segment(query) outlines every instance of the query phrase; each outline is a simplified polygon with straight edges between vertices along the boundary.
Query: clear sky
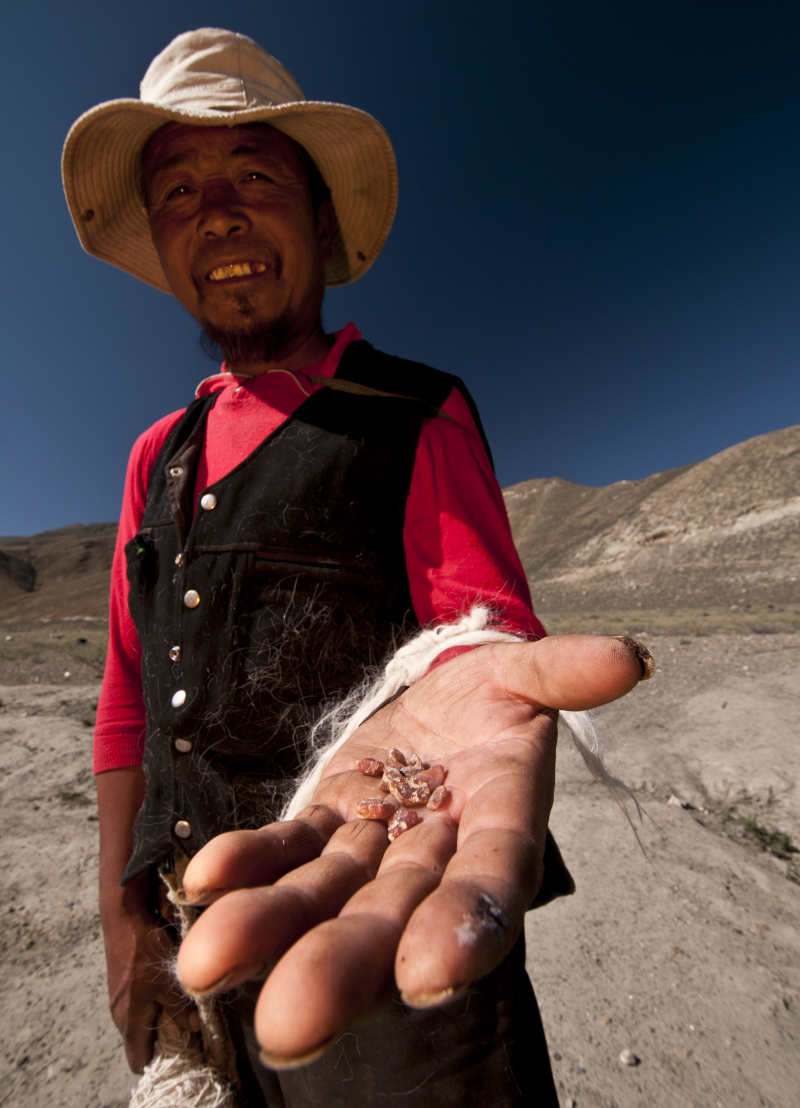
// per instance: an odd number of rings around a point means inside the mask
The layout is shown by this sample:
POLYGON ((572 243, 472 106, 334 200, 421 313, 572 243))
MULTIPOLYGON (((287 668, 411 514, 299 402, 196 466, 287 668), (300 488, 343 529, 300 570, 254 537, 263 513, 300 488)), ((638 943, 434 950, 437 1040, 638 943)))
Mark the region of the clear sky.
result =
POLYGON ((69 124, 83 111, 104 99, 138 95, 138 83, 150 59, 179 31, 219 24, 249 34, 287 65, 310 98, 343 101, 371 111, 395 142, 400 171, 400 204, 394 230, 380 259, 360 282, 329 294, 324 322, 332 330, 353 318, 376 346, 456 372, 466 379, 483 412, 502 484, 551 475, 594 486, 639 477, 702 459, 745 438, 800 421, 797 363, 800 350, 800 3, 661 2, 410 0, 294 0, 290 3, 118 0, 29 1, 4 12, 2 84, 6 134, 2 180, 4 262, 0 276, 5 385, 0 417, 1 535, 23 535, 72 523, 115 519, 129 446, 154 419, 189 402, 196 381, 215 370, 198 345, 197 327, 172 300, 80 251, 60 187, 59 152, 69 124))

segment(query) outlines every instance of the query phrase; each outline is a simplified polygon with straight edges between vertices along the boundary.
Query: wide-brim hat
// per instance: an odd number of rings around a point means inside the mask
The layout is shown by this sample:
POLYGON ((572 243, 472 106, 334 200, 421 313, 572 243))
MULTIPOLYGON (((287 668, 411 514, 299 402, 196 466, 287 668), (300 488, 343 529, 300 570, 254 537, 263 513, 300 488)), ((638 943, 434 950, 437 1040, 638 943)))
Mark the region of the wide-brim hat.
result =
POLYGON ((288 135, 307 150, 330 189, 340 233, 325 267, 326 285, 346 284, 360 277, 377 258, 391 228, 397 203, 397 171, 393 147, 383 127, 370 114, 343 104, 308 100, 287 70, 246 35, 214 28, 205 28, 178 35, 151 63, 140 85, 141 99, 117 99, 100 104, 79 117, 67 134, 62 157, 63 190, 83 249, 163 291, 171 292, 152 241, 141 185, 141 154, 149 138, 169 121, 204 126, 229 126, 265 122, 288 135))

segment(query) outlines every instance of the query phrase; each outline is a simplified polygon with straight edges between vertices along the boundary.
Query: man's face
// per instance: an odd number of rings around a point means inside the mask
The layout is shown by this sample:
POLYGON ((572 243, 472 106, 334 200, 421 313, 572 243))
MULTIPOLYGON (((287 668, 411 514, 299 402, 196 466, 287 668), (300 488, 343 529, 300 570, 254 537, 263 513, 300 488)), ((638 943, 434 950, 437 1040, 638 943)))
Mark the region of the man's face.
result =
POLYGON ((273 333, 280 336, 280 345, 296 346, 318 330, 324 286, 324 261, 329 252, 334 217, 329 204, 324 202, 317 214, 313 212, 305 165, 294 143, 280 132, 264 126, 200 127, 169 123, 155 134, 143 152, 143 177, 152 237, 169 284, 178 300, 225 349, 222 336, 229 334, 242 337, 273 333))

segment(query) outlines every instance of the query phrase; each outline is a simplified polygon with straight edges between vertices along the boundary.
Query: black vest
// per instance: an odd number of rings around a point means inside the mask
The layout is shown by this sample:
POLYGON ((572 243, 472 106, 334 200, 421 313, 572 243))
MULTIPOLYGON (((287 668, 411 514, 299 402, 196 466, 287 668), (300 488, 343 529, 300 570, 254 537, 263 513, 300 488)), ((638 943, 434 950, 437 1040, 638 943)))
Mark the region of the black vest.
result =
POLYGON ((168 857, 175 845, 190 855, 221 830, 262 825, 276 817, 306 755, 304 736, 325 705, 341 698, 416 628, 409 593, 402 536, 405 507, 422 421, 435 415, 454 385, 467 392, 456 377, 381 353, 362 340, 346 348, 333 386, 319 389, 230 473, 204 491, 193 513, 196 468, 213 395, 193 402, 169 436, 154 466, 141 528, 127 547, 131 613, 142 645, 142 676, 147 718, 145 755, 146 797, 136 821, 133 852, 124 881, 168 857), (355 382, 362 391, 346 391, 346 382, 355 382))

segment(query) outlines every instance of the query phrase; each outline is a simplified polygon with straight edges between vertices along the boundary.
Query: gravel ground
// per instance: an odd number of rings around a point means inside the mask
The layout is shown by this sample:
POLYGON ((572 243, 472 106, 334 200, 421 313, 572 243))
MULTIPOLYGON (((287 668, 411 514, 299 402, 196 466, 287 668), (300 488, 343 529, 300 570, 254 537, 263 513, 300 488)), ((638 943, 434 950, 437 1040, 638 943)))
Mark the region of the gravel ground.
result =
MULTIPOLYGON (((644 853, 607 790, 591 781, 563 731, 553 829, 579 888, 576 894, 528 916, 529 966, 542 1006, 563 1108, 791 1106, 800 1083, 800 939, 797 928, 799 815, 796 722, 800 633, 644 635, 660 663, 657 678, 596 715, 609 747, 608 765, 634 789, 646 812, 638 828, 644 853)), ((99 923, 95 903, 97 823, 89 757, 99 661, 94 633, 71 624, 42 629, 9 628, 0 660, 0 819, 4 892, 0 992, 3 1074, 0 1103, 20 1108, 119 1108, 126 1103, 132 1082, 107 1013, 99 923)))

